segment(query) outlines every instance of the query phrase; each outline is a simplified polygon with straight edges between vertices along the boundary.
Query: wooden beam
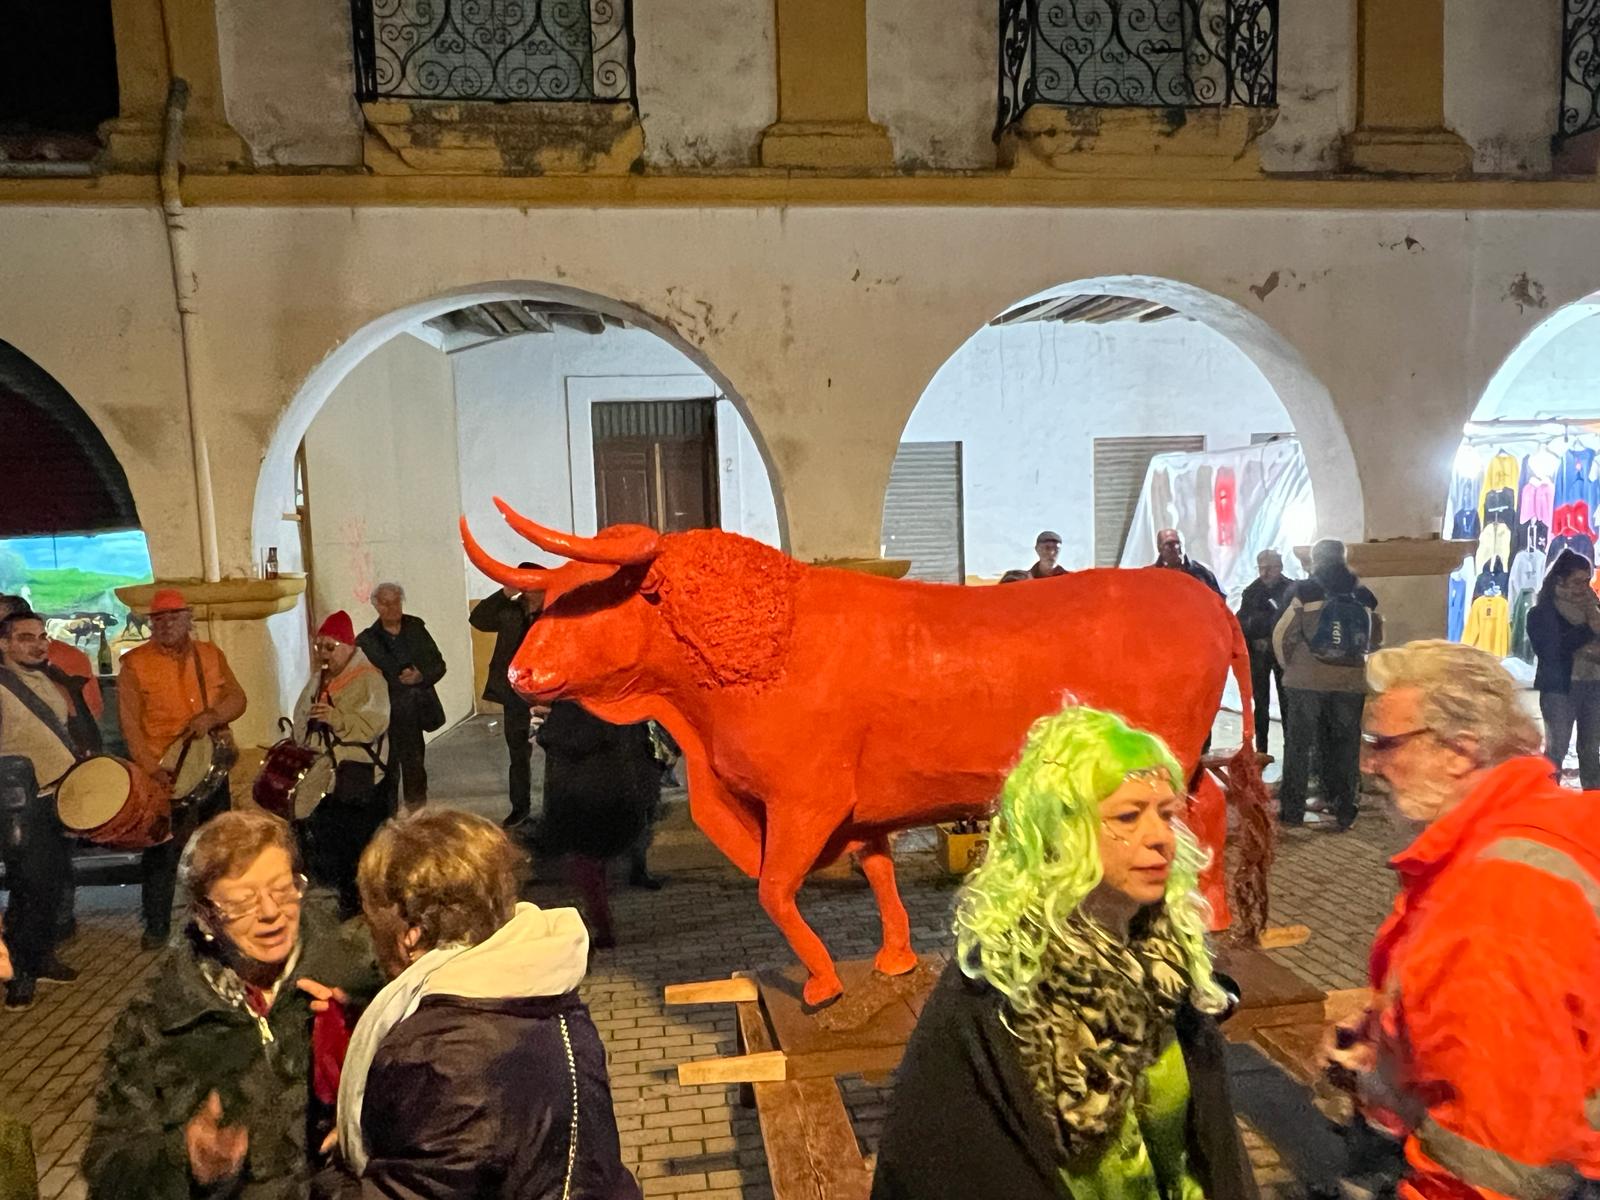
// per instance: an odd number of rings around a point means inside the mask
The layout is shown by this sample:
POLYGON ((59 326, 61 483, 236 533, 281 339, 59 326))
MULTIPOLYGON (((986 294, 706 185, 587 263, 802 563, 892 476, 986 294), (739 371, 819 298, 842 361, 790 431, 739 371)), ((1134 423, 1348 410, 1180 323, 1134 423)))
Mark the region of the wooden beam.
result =
POLYGON ((1260 947, 1265 950, 1280 949, 1300 945, 1309 939, 1311 932, 1306 925, 1292 925, 1268 928, 1261 933, 1259 940, 1260 947))
POLYGON ((755 978, 735 978, 669 985, 664 990, 664 1003, 669 1006, 677 1005, 750 1002, 757 1000, 760 994, 755 978))
POLYGON ((787 1057, 780 1051, 773 1050, 724 1058, 702 1060, 679 1064, 677 1071, 679 1085, 684 1086, 717 1085, 747 1083, 780 1082, 788 1078, 787 1057))

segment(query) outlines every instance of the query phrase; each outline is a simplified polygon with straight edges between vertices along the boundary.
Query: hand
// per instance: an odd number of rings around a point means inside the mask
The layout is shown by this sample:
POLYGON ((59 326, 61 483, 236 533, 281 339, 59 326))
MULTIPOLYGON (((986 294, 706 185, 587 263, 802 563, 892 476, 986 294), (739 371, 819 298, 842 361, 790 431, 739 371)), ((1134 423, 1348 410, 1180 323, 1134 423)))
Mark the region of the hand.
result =
POLYGON ((13 965, 7 948, 4 942, 0 939, 0 982, 5 982, 13 979, 13 965))
POLYGON ((350 1001, 348 994, 342 989, 329 987, 309 978, 302 978, 297 983, 297 987, 311 997, 309 1007, 313 1013, 323 1013, 329 1010, 332 1004, 337 1004, 348 1009, 350 1001))
POLYGON ((325 1137, 320 1147, 320 1153, 325 1156, 333 1152, 339 1145, 339 1133, 336 1126, 325 1137))
POLYGON ((206 1187, 238 1174, 248 1149, 249 1133, 244 1126, 222 1126, 222 1106, 218 1093, 213 1090, 185 1128, 185 1138, 191 1174, 196 1182, 206 1187))
POLYGON ((189 737, 196 738, 208 735, 220 724, 215 714, 208 708, 193 716, 186 724, 184 728, 184 734, 189 737))
POLYGON ((502 595, 511 600, 517 600, 522 594, 521 590, 508 585, 506 585, 501 588, 502 595))
POLYGON ((404 684, 414 686, 421 683, 423 679, 421 672, 413 666, 408 666, 401 671, 399 677, 400 681, 404 684))
POLYGON ((313 704, 308 708, 308 719, 328 723, 333 711, 332 705, 319 702, 313 704))

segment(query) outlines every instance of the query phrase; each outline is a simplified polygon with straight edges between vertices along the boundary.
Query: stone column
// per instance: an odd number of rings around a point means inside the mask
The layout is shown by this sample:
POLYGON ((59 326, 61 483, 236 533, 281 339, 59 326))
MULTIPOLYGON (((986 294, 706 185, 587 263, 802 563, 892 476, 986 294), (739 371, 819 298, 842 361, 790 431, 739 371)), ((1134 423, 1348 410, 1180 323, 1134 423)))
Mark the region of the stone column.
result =
POLYGON ((1358 0, 1357 55, 1357 128, 1345 141, 1346 162, 1354 170, 1373 173, 1416 175, 1465 173, 1472 169, 1472 147, 1444 126, 1444 0, 1358 0))
POLYGON ((764 131, 761 148, 762 166, 785 168, 843 169, 887 168, 893 166, 893 147, 887 131, 868 116, 866 0, 775 0, 779 120, 764 131))

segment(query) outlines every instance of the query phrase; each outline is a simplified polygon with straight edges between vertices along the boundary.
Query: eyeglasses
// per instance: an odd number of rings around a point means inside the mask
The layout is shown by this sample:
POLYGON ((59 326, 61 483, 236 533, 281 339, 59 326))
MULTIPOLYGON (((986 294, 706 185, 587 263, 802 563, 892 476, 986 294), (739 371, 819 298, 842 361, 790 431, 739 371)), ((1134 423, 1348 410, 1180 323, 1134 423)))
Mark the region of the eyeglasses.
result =
POLYGON ((295 875, 289 882, 265 889, 259 889, 246 896, 224 902, 208 899, 207 904, 226 921, 231 922, 256 917, 261 913, 263 898, 269 898, 277 908, 297 907, 301 902, 308 887, 308 879, 303 875, 295 875))
POLYGON ((1384 734, 1368 730, 1361 733, 1361 741, 1363 748, 1375 754, 1382 754, 1393 750, 1414 738, 1432 732, 1429 728, 1424 727, 1394 734, 1384 734))

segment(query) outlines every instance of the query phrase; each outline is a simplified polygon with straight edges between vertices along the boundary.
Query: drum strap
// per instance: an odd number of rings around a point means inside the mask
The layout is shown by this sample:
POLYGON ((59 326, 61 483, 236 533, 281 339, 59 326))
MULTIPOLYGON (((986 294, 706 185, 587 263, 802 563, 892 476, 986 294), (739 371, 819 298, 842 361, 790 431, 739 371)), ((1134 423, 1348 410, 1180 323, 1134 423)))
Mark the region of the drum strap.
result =
POLYGON ((35 693, 22 682, 11 669, 0 668, 0 684, 49 729, 62 743, 75 759, 84 757, 83 751, 77 746, 68 729, 53 710, 35 693))

